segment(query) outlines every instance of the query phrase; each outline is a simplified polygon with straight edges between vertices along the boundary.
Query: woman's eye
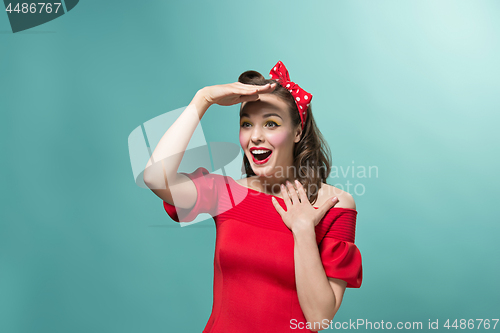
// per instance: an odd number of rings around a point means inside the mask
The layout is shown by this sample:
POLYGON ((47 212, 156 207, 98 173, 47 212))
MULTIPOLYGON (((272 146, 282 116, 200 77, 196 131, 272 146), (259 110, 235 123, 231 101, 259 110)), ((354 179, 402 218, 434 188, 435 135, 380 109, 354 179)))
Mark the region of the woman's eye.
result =
MULTIPOLYGON (((265 126, 268 127, 273 128, 279 126, 276 122, 272 121, 267 121, 269 122, 266 122, 265 126)), ((250 127, 251 125, 251 124, 245 121, 241 123, 241 127, 250 127)))

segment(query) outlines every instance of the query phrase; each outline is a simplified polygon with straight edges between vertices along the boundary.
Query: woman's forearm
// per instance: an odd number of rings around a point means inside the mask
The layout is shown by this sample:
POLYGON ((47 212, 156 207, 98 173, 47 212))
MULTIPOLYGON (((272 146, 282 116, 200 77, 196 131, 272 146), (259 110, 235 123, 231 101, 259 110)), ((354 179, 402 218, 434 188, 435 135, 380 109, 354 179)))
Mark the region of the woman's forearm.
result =
POLYGON ((169 180, 175 179, 177 172, 185 151, 192 136, 199 122, 211 104, 205 98, 203 94, 204 90, 200 89, 190 103, 178 118, 163 135, 153 152, 146 166, 144 173, 144 179, 145 183, 156 188, 166 188, 169 180))
POLYGON ((328 318, 328 323, 332 320, 335 314, 336 300, 334 293, 326 275, 321 259, 316 241, 316 236, 314 228, 310 228, 297 231, 293 231, 294 243, 294 254, 295 272, 297 292, 300 305, 306 319, 312 325, 319 330, 325 322, 324 320, 328 318))

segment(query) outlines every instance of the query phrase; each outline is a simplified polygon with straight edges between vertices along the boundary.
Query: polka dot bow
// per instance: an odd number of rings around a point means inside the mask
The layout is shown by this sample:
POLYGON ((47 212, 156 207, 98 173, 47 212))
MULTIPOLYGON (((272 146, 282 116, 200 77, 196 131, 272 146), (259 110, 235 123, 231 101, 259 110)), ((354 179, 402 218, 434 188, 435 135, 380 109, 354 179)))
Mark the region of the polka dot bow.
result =
POLYGON ((284 64, 280 61, 273 67, 273 68, 270 72, 271 79, 278 81, 282 86, 289 90, 293 97, 297 106, 301 118, 302 126, 302 130, 304 129, 304 125, 307 117, 307 110, 312 99, 312 95, 301 88, 294 82, 290 81, 289 74, 284 64))

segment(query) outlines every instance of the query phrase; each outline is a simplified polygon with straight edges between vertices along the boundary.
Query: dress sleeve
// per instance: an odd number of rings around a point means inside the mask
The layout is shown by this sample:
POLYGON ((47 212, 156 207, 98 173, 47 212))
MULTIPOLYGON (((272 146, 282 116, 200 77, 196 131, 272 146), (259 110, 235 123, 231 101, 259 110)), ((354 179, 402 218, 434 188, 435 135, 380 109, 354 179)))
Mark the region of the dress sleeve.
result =
POLYGON ((345 209, 339 209, 338 213, 335 213, 333 222, 331 226, 320 243, 319 248, 321 259, 327 276, 343 280, 347 282, 347 287, 352 288, 360 288, 362 281, 362 260, 360 251, 354 243, 357 211, 345 209))
POLYGON ((197 192, 197 198, 193 208, 180 208, 163 201, 163 205, 166 212, 175 222, 191 222, 201 213, 209 213, 212 217, 216 215, 218 200, 218 184, 222 176, 215 174, 211 174, 206 168, 200 167, 191 173, 182 173, 191 179, 195 185, 197 192))

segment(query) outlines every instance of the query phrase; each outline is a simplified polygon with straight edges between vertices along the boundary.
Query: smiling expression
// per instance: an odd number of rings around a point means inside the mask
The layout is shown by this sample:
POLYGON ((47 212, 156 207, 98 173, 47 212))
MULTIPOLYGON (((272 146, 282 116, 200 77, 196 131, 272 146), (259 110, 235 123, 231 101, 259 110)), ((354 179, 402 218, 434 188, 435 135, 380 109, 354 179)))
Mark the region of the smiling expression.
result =
POLYGON ((287 171, 287 167, 293 165, 293 156, 294 146, 300 139, 300 127, 294 128, 288 109, 288 105, 278 97, 272 94, 261 94, 258 101, 247 102, 243 102, 240 113, 240 128, 239 137, 240 143, 249 161, 253 171, 257 176, 272 175, 280 168, 287 171), (270 152, 261 156, 252 154, 251 149, 257 147, 270 150, 270 152), (262 158, 269 155, 266 159, 262 158))

